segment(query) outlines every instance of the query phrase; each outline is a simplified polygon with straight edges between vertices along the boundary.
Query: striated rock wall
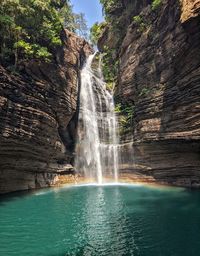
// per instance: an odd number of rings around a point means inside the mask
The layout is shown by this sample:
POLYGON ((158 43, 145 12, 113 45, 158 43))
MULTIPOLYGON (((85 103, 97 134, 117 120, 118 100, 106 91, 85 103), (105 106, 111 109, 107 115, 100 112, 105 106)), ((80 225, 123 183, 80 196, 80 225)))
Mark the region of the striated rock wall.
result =
MULTIPOLYGON (((181 185, 191 187, 200 187, 200 46, 200 1, 188 0, 163 0, 157 9, 153 10, 150 1, 140 1, 140 8, 132 8, 132 18, 128 20, 124 36, 119 39, 120 43, 116 54, 119 59, 119 73, 117 95, 124 101, 131 102, 134 106, 134 118, 132 126, 132 133, 126 135, 122 142, 122 154, 121 177, 128 177, 133 180, 152 181, 168 184, 181 185), (140 16, 140 19, 134 20, 133 16, 140 16)), ((113 34, 110 24, 100 42, 112 48, 113 34)), ((127 3, 122 11, 117 13, 116 19, 127 13, 126 8, 131 8, 127 3)))
POLYGON ((76 115, 78 99, 79 73, 81 67, 87 55, 92 51, 89 45, 82 39, 70 32, 66 31, 63 34, 63 46, 57 49, 53 63, 41 63, 33 61, 29 63, 25 64, 21 75, 13 75, 9 73, 0 65, 0 193, 4 193, 14 191, 53 185, 57 182, 57 174, 61 171, 65 170, 67 164, 71 163, 73 157, 72 153, 75 133, 76 115))

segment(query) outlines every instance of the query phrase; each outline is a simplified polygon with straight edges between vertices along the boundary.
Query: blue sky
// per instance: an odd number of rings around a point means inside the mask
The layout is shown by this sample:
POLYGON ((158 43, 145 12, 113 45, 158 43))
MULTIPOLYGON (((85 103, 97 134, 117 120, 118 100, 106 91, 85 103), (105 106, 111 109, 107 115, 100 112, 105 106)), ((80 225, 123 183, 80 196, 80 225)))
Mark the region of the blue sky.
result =
POLYGON ((103 19, 102 14, 102 7, 99 2, 99 0, 71 0, 72 6, 73 4, 73 9, 75 13, 79 13, 81 12, 85 14, 85 17, 87 21, 88 26, 91 27, 96 21, 100 21, 100 23, 103 19))

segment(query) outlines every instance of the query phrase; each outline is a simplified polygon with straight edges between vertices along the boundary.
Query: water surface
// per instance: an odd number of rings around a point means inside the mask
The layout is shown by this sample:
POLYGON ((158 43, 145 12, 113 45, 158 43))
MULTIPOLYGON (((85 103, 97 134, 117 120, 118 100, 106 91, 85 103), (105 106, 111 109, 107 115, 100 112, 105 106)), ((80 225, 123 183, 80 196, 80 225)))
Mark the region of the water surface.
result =
POLYGON ((56 189, 50 189, 24 194, 15 194, 11 196, 0 197, 0 256, 38 256, 71 256, 75 255, 96 256, 128 255, 141 256, 195 256, 200 255, 200 192, 171 188, 158 189, 139 186, 119 186, 85 186, 56 189))

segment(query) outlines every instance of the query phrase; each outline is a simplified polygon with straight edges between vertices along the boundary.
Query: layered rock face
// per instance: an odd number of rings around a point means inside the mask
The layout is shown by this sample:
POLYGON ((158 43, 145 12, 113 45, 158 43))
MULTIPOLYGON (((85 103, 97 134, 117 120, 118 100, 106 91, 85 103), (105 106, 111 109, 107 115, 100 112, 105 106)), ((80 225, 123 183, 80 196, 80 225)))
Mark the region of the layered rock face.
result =
MULTIPOLYGON (((123 9, 114 14, 119 21, 125 13, 130 13, 126 20, 127 28, 124 36, 117 40, 120 44, 117 52, 120 63, 117 96, 124 101, 131 102, 134 106, 134 118, 132 126, 132 132, 126 135, 122 142, 122 154, 121 177, 136 180, 156 182, 192 187, 200 187, 200 46, 200 1, 186 0, 163 0, 159 6, 152 8, 152 1, 136 1, 123 1, 123 9), (132 7, 132 19, 130 16, 132 7), (136 4, 131 6, 131 2, 136 4)), ((111 27, 106 30, 99 44, 107 44, 111 48, 117 46, 112 44, 113 31, 111 27)))
POLYGON ((75 125, 78 100, 79 74, 80 70, 85 59, 92 51, 89 45, 82 39, 70 32, 66 31, 63 34, 63 46, 58 49, 55 54, 53 63, 41 63, 33 61, 30 63, 25 64, 22 75, 12 75, 6 71, 3 67, 0 67, 0 193, 4 193, 14 191, 53 185, 57 179, 57 174, 61 171, 65 170, 66 165, 71 163, 73 157, 72 153, 76 129, 75 125))

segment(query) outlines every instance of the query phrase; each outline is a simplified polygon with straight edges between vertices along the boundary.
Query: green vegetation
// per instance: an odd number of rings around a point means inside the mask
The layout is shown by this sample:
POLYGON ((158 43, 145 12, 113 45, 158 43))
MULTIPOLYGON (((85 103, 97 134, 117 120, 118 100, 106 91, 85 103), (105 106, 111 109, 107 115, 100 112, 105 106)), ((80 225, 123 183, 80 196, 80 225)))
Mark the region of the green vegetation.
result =
POLYGON ((135 110, 135 105, 134 107, 133 103, 124 102, 120 103, 122 102, 116 104, 115 111, 119 116, 119 120, 120 132, 121 135, 125 133, 132 127, 133 127, 134 118, 135 110))
POLYGON ((139 27, 139 31, 142 32, 148 27, 148 24, 144 22, 143 18, 141 16, 137 15, 138 16, 134 16, 133 19, 134 23, 139 27))
POLYGON ((110 46, 105 44, 104 48, 102 49, 101 50, 103 56, 102 59, 102 66, 104 78, 108 85, 107 84, 108 89, 109 87, 113 89, 115 86, 117 78, 119 62, 118 61, 118 50, 121 44, 121 40, 123 39, 122 35, 125 31, 124 27, 117 17, 113 15, 113 11, 117 8, 121 6, 122 6, 122 2, 118 0, 100 0, 100 4, 101 3, 103 7, 103 11, 105 15, 105 19, 106 21, 102 23, 95 23, 90 32, 91 34, 90 38, 93 43, 96 44, 103 34, 103 31, 104 33, 106 26, 111 33, 112 33, 113 37, 113 43, 114 44, 110 43, 111 47, 110 46))
POLYGON ((115 83, 113 82, 107 82, 106 85, 106 89, 111 92, 114 91, 115 87, 115 83))
MULTIPOLYGON (((56 47, 60 46, 62 44, 60 35, 64 27, 72 31, 77 30, 76 24, 77 18, 72 12, 71 6, 68 0, 2 0, 0 7, 0 57, 1 63, 5 66, 13 66, 16 68, 20 60, 35 59, 39 59, 45 61, 51 61, 53 53, 56 47)), ((83 19, 81 19, 79 23, 84 23, 83 19)))
POLYGON ((151 7, 153 11, 157 10, 160 6, 162 2, 162 0, 153 0, 151 6, 151 7))
MULTIPOLYGON (((107 86, 110 87, 114 88, 115 87, 114 83, 116 79, 118 68, 118 61, 116 61, 116 49, 110 49, 110 48, 106 46, 105 45, 103 49, 102 60, 102 68, 104 77, 106 82, 110 85, 107 86)), ((96 45, 106 27, 108 23, 107 22, 103 22, 101 23, 95 23, 90 30, 90 39, 93 44, 96 45)))
POLYGON ((142 17, 138 15, 133 17, 133 21, 137 24, 141 24, 143 21, 142 17))
POLYGON ((115 53, 115 49, 109 49, 109 47, 105 46, 102 60, 102 67, 103 73, 105 80, 107 83, 111 83, 115 82, 117 76, 118 68, 118 61, 116 61, 114 57, 115 53))
POLYGON ((74 16, 74 22, 73 21, 72 23, 72 29, 75 29, 76 33, 80 36, 86 38, 84 39, 89 40, 88 31, 89 33, 89 28, 88 28, 84 13, 78 13, 80 14, 76 14, 72 15, 74 16), (73 26, 73 22, 74 24, 73 26))
POLYGON ((103 6, 103 9, 107 19, 108 18, 110 11, 114 8, 112 7, 116 7, 115 6, 118 1, 119 0, 100 0, 100 2, 103 6))
POLYGON ((145 87, 146 88, 143 88, 139 94, 139 97, 141 97, 149 94, 150 93, 150 89, 145 87))
MULTIPOLYGON (((114 91, 116 83, 118 70, 118 61, 116 61, 115 54, 116 54, 114 49, 109 49, 109 47, 105 46, 104 45, 103 53, 101 53, 101 57, 102 71, 106 85, 107 90, 112 91, 110 92, 114 91)), ((95 57, 96 61, 99 62, 100 54, 99 52, 95 57)))
POLYGON ((102 33, 104 30, 107 24, 106 22, 99 23, 97 22, 91 27, 90 32, 90 41, 95 45, 97 45, 97 43, 102 34, 102 33))

